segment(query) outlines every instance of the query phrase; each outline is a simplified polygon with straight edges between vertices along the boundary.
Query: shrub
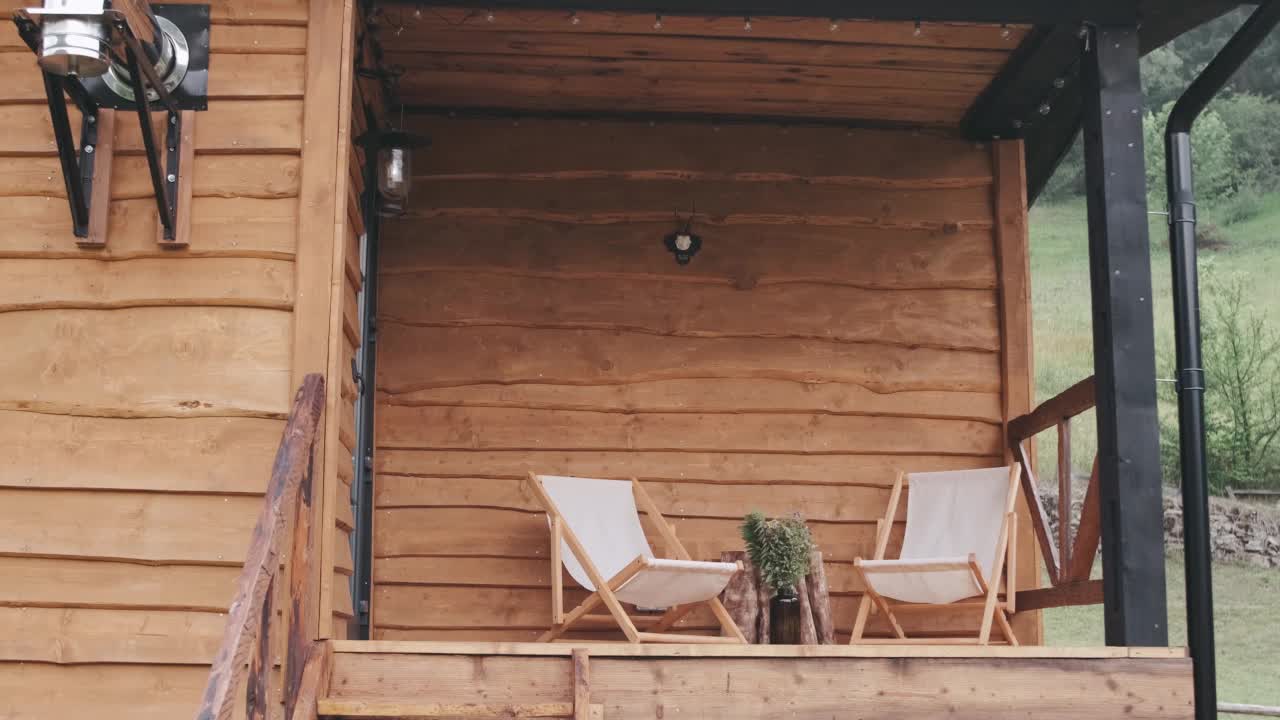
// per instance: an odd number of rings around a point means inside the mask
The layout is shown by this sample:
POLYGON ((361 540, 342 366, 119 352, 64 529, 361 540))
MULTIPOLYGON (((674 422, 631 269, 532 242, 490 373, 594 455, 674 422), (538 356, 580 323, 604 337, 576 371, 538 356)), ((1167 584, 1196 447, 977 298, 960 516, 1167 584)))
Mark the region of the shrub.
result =
MULTIPOLYGON (((1266 325, 1264 317, 1247 305, 1245 286, 1239 278, 1218 279, 1209 275, 1205 287, 1202 326, 1206 379, 1205 409, 1206 451, 1210 489, 1221 494, 1227 487, 1280 487, 1280 334, 1266 325)), ((1161 415, 1165 470, 1169 479, 1179 480, 1177 414, 1166 409, 1161 415)))
POLYGON ((776 591, 791 589, 808 573, 813 546, 810 531, 799 516, 789 518, 767 519, 761 512, 753 511, 745 517, 741 530, 749 556, 766 584, 776 591))
POLYGON ((1210 209, 1214 217, 1222 223, 1230 225, 1248 220, 1258 215, 1263 211, 1265 204, 1263 196, 1253 187, 1243 187, 1233 196, 1210 209))
MULTIPOLYGON (((1226 125, 1212 108, 1203 113, 1195 124, 1192 154, 1194 186, 1199 204, 1217 204, 1230 198, 1237 190, 1235 179, 1238 163, 1233 153, 1231 136, 1226 125)), ((1168 103, 1157 113, 1148 113, 1144 119, 1144 136, 1148 202, 1150 209, 1165 209, 1167 205, 1166 194, 1164 132, 1173 103, 1168 103)))

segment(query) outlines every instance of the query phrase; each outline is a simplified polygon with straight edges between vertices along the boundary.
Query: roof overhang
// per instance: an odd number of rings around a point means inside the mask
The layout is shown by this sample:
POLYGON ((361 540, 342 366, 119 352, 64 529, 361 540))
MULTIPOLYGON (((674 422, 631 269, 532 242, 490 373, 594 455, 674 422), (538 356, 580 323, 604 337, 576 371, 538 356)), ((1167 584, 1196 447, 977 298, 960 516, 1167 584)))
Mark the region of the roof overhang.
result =
POLYGON ((632 12, 671 15, 737 16, 777 16, 875 20, 1028 24, 1077 24, 1084 22, 1099 24, 1132 24, 1140 18, 1139 0, 682 0, 678 3, 667 0, 432 0, 425 2, 398 0, 403 4, 428 7, 433 6, 469 7, 481 10, 535 10, 632 12))
MULTIPOLYGON (((436 20, 471 37, 427 48, 424 63, 406 82, 418 82, 415 93, 456 109, 500 110, 644 115, 625 103, 645 98, 625 92, 630 67, 638 60, 662 60, 644 47, 610 55, 583 38, 596 31, 639 38, 649 30, 624 21, 628 15, 668 18, 663 39, 713 43, 759 41, 761 47, 783 48, 786 43, 836 41, 813 34, 769 36, 768 18, 895 23, 951 23, 1014 27, 1012 45, 966 48, 1002 52, 999 71, 978 78, 980 85, 963 98, 964 88, 935 87, 932 94, 914 86, 911 78, 894 81, 892 59, 878 62, 889 70, 874 81, 871 96, 861 96, 845 87, 808 94, 792 83, 805 81, 804 71, 843 72, 839 55, 822 55, 821 67, 808 69, 802 56, 755 66, 797 73, 771 81, 762 73, 749 93, 722 102, 689 103, 676 89, 688 76, 640 72, 655 116, 747 117, 760 120, 820 121, 950 128, 975 140, 1016 137, 1025 139, 1029 198, 1034 200, 1072 144, 1080 128, 1082 102, 1079 74, 1084 24, 1138 26, 1144 53, 1241 4, 1228 0, 747 0, 548 0, 381 0, 374 5, 417 9, 428 27, 436 20), (550 16, 561 39, 568 38, 570 63, 552 69, 545 51, 540 60, 527 37, 513 38, 513 33, 543 32, 550 16), (756 19, 755 33, 727 32, 719 20, 756 19), (474 19, 492 14, 525 18, 513 28, 474 19), (922 104, 920 113, 885 113, 884 108, 909 105, 917 95, 922 104), (527 97, 517 98, 510 92, 522 82, 521 73, 527 74, 527 97), (473 12, 466 28, 445 13, 473 12), (622 101, 590 95, 603 84, 622 101), (570 31, 560 20, 585 18, 570 31), (492 104, 481 106, 473 98, 492 98, 492 104), (866 117, 858 117, 857 104, 866 105, 866 117), (522 53, 528 53, 530 67, 523 67, 522 53), (486 46, 485 30, 494 38, 486 46)), ((883 43, 919 53, 930 45, 890 31, 883 43)), ((712 62, 743 56, 730 47, 722 58, 708 50, 712 62)), ((412 52, 425 52, 388 37, 388 45, 412 52)), ((855 77, 853 86, 864 90, 866 81, 855 77)), ((948 44, 940 31, 937 48, 948 44)), ((972 85, 972 72, 962 80, 972 85)), ((412 96, 404 104, 418 105, 412 96)))

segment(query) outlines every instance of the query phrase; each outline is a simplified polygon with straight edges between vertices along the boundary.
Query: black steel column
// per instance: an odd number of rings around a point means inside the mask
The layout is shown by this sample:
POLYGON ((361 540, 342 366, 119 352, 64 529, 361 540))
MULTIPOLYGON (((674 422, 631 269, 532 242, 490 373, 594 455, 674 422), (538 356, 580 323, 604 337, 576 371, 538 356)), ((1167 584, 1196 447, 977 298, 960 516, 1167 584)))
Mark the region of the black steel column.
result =
POLYGON ((1152 287, 1147 217, 1138 34, 1135 27, 1096 27, 1086 33, 1082 67, 1087 194, 1095 362, 1106 642, 1110 645, 1139 646, 1168 645, 1163 542, 1162 484, 1156 398, 1152 287))

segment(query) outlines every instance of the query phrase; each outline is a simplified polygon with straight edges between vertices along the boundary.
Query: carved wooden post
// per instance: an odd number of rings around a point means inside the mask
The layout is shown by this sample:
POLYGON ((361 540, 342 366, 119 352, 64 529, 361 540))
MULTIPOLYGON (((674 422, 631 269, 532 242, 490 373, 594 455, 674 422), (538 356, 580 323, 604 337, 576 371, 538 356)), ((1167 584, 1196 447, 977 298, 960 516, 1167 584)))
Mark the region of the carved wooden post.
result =
POLYGON ((771 602, 775 592, 763 579, 756 568, 750 566, 752 570, 752 574, 757 593, 757 643, 762 644, 771 644, 771 619, 770 614, 771 602))
POLYGON ((1072 471, 1070 418, 1065 418, 1057 424, 1058 444, 1058 475, 1059 482, 1058 505, 1058 533, 1059 561, 1062 569, 1071 567, 1071 531, 1072 497, 1073 493, 1071 471, 1072 471))
POLYGON ((795 588, 800 604, 800 645, 817 645, 818 641, 809 591, 809 585, 806 577, 801 577, 795 588))
POLYGON ((757 616, 759 612, 758 593, 755 578, 755 569, 746 553, 742 551, 727 551, 721 553, 720 560, 724 562, 743 562, 744 570, 733 576, 722 594, 722 602, 732 618, 745 637, 748 643, 753 644, 758 642, 757 616))
POLYGON ((307 460, 307 468, 299 486, 292 535, 289 539, 292 544, 289 563, 289 592, 286 660, 284 678, 285 717, 292 719, 302 678, 303 667, 313 635, 310 625, 313 592, 311 590, 312 568, 312 550, 315 539, 312 525, 315 443, 313 442, 307 460))
POLYGON ((825 645, 834 644, 834 628, 829 597, 829 588, 824 566, 822 552, 816 549, 811 556, 810 573, 806 580, 816 635, 816 643, 825 645))

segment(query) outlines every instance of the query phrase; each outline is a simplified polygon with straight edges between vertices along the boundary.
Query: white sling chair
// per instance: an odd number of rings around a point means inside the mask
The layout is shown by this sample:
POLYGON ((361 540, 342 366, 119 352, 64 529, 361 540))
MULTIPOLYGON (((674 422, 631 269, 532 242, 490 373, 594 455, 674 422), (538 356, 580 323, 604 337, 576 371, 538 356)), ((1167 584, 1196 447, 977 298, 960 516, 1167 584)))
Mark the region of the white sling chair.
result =
POLYGON ((886 516, 878 524, 874 560, 854 559, 855 571, 865 585, 850 643, 989 643, 993 621, 998 625, 1008 644, 1018 645, 1007 616, 1015 610, 1015 550, 1016 514, 1014 509, 1020 480, 1021 466, 1015 463, 1011 467, 898 475, 893 486, 886 516), (982 607, 981 623, 977 638, 907 638, 894 612, 907 610, 926 611, 935 607, 982 607), (884 557, 904 484, 909 486, 905 535, 899 559, 889 560, 884 557), (863 635, 872 603, 883 613, 896 638, 867 639, 863 635), (1003 600, 998 592, 1003 572, 1007 584, 1003 600))
POLYGON ((577 623, 620 627, 629 642, 724 643, 746 643, 745 638, 717 597, 742 564, 693 561, 638 480, 609 480, 529 474, 529 487, 547 512, 551 533, 552 626, 539 640, 554 641, 577 623), (687 635, 666 632, 681 618, 705 602, 723 628, 725 636, 687 635), (636 500, 657 527, 673 559, 655 558, 643 531, 637 509, 636 500), (561 561, 574 580, 592 592, 579 607, 564 613, 561 561), (640 607, 667 609, 662 616, 632 619, 623 606, 624 602, 640 607), (603 602, 610 615, 594 616, 586 614, 603 602), (637 630, 637 624, 643 625, 647 631, 637 630))

